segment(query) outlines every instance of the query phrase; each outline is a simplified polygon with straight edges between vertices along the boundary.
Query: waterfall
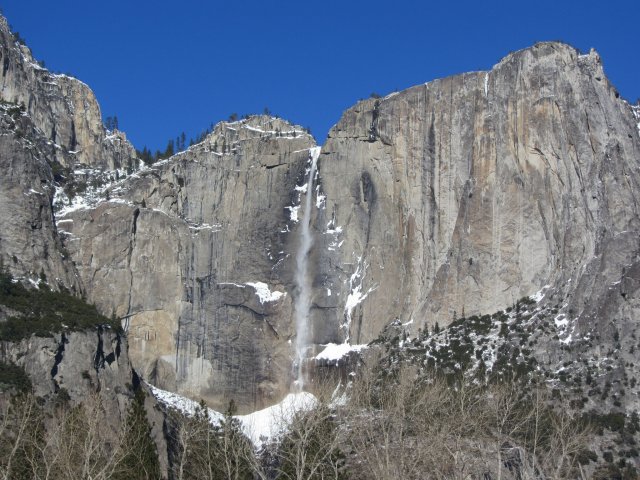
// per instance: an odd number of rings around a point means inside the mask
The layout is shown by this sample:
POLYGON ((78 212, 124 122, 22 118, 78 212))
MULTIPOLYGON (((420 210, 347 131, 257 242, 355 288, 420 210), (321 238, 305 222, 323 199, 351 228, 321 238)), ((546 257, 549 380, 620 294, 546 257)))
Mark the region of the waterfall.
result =
POLYGON ((311 295, 312 283, 308 271, 308 258, 313 242, 310 226, 313 201, 313 184, 316 173, 316 166, 320 151, 320 147, 314 147, 310 149, 309 156, 311 164, 306 187, 304 209, 299 231, 300 232, 298 249, 296 255, 295 282, 298 292, 295 302, 296 342, 295 341, 296 359, 295 385, 298 391, 303 391, 305 382, 303 368, 303 360, 310 343, 310 333, 309 316, 311 304, 311 295))

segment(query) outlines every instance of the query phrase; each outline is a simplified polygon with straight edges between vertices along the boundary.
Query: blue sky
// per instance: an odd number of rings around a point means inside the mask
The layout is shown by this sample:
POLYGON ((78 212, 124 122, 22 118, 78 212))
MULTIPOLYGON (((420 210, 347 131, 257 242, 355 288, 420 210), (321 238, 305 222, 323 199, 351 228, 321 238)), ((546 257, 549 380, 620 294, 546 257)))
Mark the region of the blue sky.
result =
POLYGON ((74 75, 90 85, 98 97, 104 116, 117 115, 120 126, 139 149, 145 144, 154 149, 166 147, 167 140, 185 132, 188 138, 231 114, 260 113, 267 107, 275 114, 310 128, 320 143, 345 109, 374 92, 382 94, 452 74, 489 68, 508 53, 543 40, 563 40, 586 52, 593 46, 601 53, 608 76, 624 97, 634 102, 640 95, 640 2, 636 0, 582 1, 545 0, 527 1, 385 1, 300 1, 296 2, 250 1, 181 1, 113 0, 108 2, 61 0, 0 0, 0 6, 12 26, 24 37, 38 59, 43 59, 49 69, 74 75))

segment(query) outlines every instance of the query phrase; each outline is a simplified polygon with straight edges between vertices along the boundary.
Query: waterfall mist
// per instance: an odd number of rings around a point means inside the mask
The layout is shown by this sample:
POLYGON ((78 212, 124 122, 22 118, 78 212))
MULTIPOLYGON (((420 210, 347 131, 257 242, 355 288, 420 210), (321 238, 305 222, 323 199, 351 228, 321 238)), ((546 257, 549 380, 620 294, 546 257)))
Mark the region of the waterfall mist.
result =
POLYGON ((311 295, 312 283, 308 273, 308 259, 313 241, 310 226, 313 201, 313 184, 316 171, 316 165, 320 152, 320 147, 310 148, 310 158, 311 164, 308 177, 305 196, 304 209, 299 230, 299 243, 296 255, 295 283, 297 288, 297 296, 295 300, 296 341, 295 343, 296 357, 295 385, 298 391, 303 391, 305 381, 303 367, 303 361, 310 342, 310 333, 309 316, 311 304, 311 295))

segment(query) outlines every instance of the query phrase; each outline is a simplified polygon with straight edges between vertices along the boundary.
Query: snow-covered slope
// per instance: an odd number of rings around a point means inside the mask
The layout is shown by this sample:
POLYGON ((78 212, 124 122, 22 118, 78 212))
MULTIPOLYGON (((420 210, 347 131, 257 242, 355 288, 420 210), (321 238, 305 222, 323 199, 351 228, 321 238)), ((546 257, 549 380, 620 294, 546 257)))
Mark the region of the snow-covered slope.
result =
MULTIPOLYGON (((288 394, 282 401, 277 404, 246 415, 239 415, 233 416, 241 423, 243 432, 252 442, 257 450, 268 442, 277 440, 282 435, 287 432, 289 426, 296 413, 313 409, 317 404, 317 400, 313 394, 306 392, 288 394)), ((198 403, 183 396, 163 390, 149 384, 153 394, 158 401, 170 408, 175 409, 188 416, 193 415, 198 407, 198 403)), ((218 411, 208 408, 209 419, 213 425, 219 425, 224 415, 218 411)))

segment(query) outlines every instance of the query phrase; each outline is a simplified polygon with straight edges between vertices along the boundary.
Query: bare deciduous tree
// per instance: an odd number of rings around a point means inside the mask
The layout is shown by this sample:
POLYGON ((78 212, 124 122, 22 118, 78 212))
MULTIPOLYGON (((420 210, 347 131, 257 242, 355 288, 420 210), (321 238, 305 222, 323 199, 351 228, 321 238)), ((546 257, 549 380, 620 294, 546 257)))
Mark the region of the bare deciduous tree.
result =
POLYGON ((85 399, 82 403, 74 406, 62 403, 44 412, 33 395, 26 395, 13 402, 2 414, 0 425, 0 451, 2 455, 0 470, 0 479, 15 480, 23 478, 40 480, 57 479, 67 480, 88 479, 94 480, 152 478, 151 471, 145 472, 143 463, 134 461, 124 461, 143 451, 145 443, 149 442, 148 429, 133 428, 132 422, 141 420, 130 416, 123 421, 115 422, 106 415, 101 398, 97 393, 85 399))
MULTIPOLYGON (((350 451, 348 465, 351 478, 389 480, 398 478, 409 479, 462 479, 486 475, 493 479, 576 478, 577 457, 587 446, 588 431, 563 409, 554 409, 545 390, 533 388, 523 389, 521 384, 509 381, 488 385, 470 384, 462 379, 446 382, 442 377, 426 375, 411 365, 399 364, 390 369, 363 368, 352 387, 350 400, 340 413, 346 451, 350 451)), ((376 359, 372 364, 380 365, 376 359)))

